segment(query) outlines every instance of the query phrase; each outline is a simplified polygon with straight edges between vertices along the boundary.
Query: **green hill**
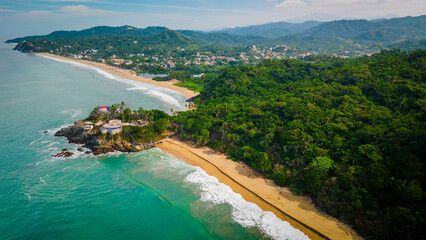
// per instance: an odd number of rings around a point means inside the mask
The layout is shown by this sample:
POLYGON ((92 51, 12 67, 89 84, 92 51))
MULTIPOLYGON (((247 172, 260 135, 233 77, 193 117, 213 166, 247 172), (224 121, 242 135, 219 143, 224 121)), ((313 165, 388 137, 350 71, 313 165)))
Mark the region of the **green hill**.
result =
POLYGON ((50 40, 54 39, 71 38, 80 38, 97 36, 108 35, 136 36, 151 36, 159 33, 168 29, 164 27, 148 27, 144 29, 137 28, 130 26, 125 25, 125 26, 116 27, 104 26, 99 26, 79 31, 55 31, 47 35, 33 36, 12 39, 5 42, 10 43, 17 43, 21 42, 25 40, 40 39, 50 40))
POLYGON ((151 28, 150 32, 143 31, 139 31, 139 34, 132 34, 120 35, 114 34, 104 35, 104 34, 86 37, 82 37, 78 35, 80 37, 74 37, 60 38, 48 40, 45 38, 38 39, 38 38, 26 40, 18 44, 14 49, 25 52, 48 52, 52 50, 58 51, 60 49, 66 48, 66 54, 78 54, 82 51, 89 49, 97 49, 101 53, 106 53, 120 55, 125 55, 139 53, 141 49, 150 47, 155 49, 151 51, 167 51, 167 49, 173 49, 177 47, 184 47, 198 43, 198 41, 172 30, 165 30, 153 35, 148 35, 156 32, 159 28, 153 29, 151 28), (72 48, 67 48, 64 46, 72 46, 72 48))

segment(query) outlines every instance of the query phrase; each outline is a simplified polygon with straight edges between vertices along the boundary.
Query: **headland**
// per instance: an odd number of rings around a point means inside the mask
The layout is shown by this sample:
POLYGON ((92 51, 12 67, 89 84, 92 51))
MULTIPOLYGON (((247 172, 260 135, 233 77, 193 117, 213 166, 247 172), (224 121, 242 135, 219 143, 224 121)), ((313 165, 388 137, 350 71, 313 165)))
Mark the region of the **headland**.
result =
MULTIPOLYGON (((118 141, 115 145, 107 144, 102 147, 92 147, 103 145, 91 141, 83 142, 75 141, 75 143, 86 144, 93 152, 98 154, 115 151, 132 152, 143 150, 156 146, 162 150, 182 160, 191 165, 200 167, 210 175, 219 179, 219 181, 231 187, 233 191, 242 195, 245 200, 255 203, 264 210, 273 212, 279 218, 290 223, 294 227, 300 230, 312 239, 362 239, 359 235, 348 226, 336 219, 326 214, 321 213, 312 203, 309 198, 295 195, 288 188, 276 186, 272 181, 257 173, 243 163, 234 161, 227 159, 226 155, 219 153, 208 147, 200 147, 188 142, 183 142, 175 138, 165 138, 160 141, 151 142, 144 145, 118 141)), ((171 89, 180 92, 189 98, 199 95, 198 93, 182 87, 175 86, 176 80, 161 82, 137 76, 135 72, 111 66, 101 63, 73 59, 45 53, 44 55, 65 60, 78 62, 84 64, 104 70, 114 75, 124 78, 147 83, 171 89)), ((84 122, 76 122, 74 125, 62 131, 71 131, 77 129, 81 132, 84 127, 84 122)), ((66 137, 72 142, 71 138, 66 137)))

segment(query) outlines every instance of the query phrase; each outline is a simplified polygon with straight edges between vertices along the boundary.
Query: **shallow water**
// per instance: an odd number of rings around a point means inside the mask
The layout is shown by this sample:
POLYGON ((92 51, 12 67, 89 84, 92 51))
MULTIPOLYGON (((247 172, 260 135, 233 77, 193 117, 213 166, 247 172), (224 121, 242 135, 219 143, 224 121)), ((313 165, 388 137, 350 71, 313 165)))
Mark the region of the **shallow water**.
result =
POLYGON ((84 118, 96 105, 108 105, 125 101, 131 108, 160 109, 166 111, 178 108, 184 111, 185 97, 177 92, 147 84, 119 78, 101 70, 73 63, 56 60, 35 54, 25 54, 10 50, 12 45, 0 44, 0 130, 2 134, 0 140, 0 239, 265 239, 269 238, 294 239, 304 238, 303 234, 290 227, 269 213, 261 210, 255 205, 246 202, 239 196, 200 169, 190 166, 159 149, 153 149, 133 154, 116 153, 98 157, 83 154, 76 150, 79 146, 66 143, 65 139, 52 136, 60 127, 72 124, 74 120, 84 118), (75 157, 68 159, 60 159, 49 156, 66 147, 76 153, 75 157))

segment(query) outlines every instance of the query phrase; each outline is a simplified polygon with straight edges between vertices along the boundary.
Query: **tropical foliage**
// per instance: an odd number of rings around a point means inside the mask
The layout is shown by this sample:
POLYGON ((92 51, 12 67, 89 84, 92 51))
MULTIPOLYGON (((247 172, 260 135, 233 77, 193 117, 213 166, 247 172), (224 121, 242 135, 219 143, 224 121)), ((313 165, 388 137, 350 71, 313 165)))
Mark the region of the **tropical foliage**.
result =
POLYGON ((290 60, 264 61, 256 67, 240 66, 223 70, 218 77, 205 83, 204 89, 196 102, 199 106, 191 111, 179 113, 174 119, 176 133, 181 139, 194 141, 202 145, 208 145, 217 150, 228 154, 231 159, 243 161, 281 185, 288 186, 295 192, 309 195, 319 208, 350 224, 364 236, 376 239, 422 239, 426 213, 425 189, 426 103, 426 50, 408 53, 392 50, 371 56, 347 60, 328 58, 317 58, 315 62, 306 63, 290 60))

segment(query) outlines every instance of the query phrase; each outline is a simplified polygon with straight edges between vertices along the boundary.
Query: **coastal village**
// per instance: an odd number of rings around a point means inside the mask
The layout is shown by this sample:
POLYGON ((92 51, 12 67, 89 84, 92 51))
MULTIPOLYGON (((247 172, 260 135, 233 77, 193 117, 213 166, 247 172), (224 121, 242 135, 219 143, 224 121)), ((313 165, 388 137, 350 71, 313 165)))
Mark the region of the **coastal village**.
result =
MULTIPOLYGON (((318 55, 319 53, 315 51, 301 51, 296 48, 293 48, 286 45, 276 45, 272 47, 265 47, 253 45, 245 47, 243 51, 230 53, 229 55, 216 55, 211 52, 197 52, 193 54, 191 52, 185 53, 185 48, 178 47, 173 51, 168 51, 160 54, 151 52, 149 48, 142 48, 139 53, 131 53, 115 54, 107 55, 108 51, 102 53, 96 49, 88 49, 70 54, 72 58, 99 62, 126 69, 130 69, 134 71, 142 71, 147 68, 154 69, 158 72, 164 73, 189 67, 202 66, 209 67, 226 65, 245 64, 255 64, 265 59, 292 59, 318 55)), ((63 46, 51 51, 52 54, 57 54, 63 52, 74 52, 73 46, 67 45, 63 46)), ((349 58, 352 52, 346 51, 345 54, 332 53, 333 56, 343 58, 349 58)), ((357 51, 356 54, 362 55, 369 53, 357 51)), ((113 49, 113 46, 109 46, 108 49, 113 49)))

